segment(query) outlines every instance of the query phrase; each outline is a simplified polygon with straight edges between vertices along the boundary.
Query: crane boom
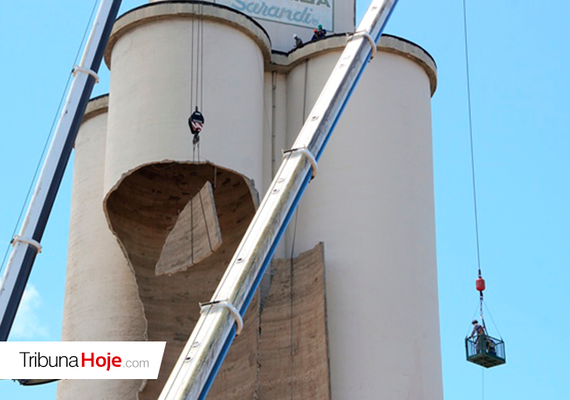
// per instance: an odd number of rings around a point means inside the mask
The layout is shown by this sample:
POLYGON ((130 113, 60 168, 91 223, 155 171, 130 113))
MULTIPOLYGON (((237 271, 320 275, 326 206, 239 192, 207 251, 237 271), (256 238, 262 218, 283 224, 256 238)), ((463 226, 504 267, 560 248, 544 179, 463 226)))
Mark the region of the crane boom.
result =
POLYGON ((101 0, 95 20, 79 66, 75 66, 73 70, 74 78, 71 85, 58 123, 20 231, 12 240, 13 247, 0 286, 0 341, 7 340, 36 256, 41 250, 41 240, 70 156, 84 112, 90 97, 110 34, 121 4, 121 0, 101 0))
POLYGON ((357 31, 348 43, 290 151, 285 151, 282 163, 248 229, 210 301, 201 305, 202 313, 158 400, 187 400, 204 399, 235 336, 241 329, 242 319, 292 215, 307 185, 316 172, 317 163, 336 124, 357 82, 376 47, 383 28, 397 0, 373 0, 357 31))

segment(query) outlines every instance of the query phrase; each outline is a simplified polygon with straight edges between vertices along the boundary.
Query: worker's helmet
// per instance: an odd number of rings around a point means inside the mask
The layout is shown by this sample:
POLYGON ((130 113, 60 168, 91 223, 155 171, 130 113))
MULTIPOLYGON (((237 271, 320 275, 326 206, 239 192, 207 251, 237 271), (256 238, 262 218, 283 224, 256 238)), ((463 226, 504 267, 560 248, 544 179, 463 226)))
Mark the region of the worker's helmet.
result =
POLYGON ((322 25, 320 23, 318 26, 318 29, 322 29, 322 25))
POLYGON ((293 37, 296 38, 298 37, 297 34, 294 34, 293 37))
POLYGON ((476 319, 472 321, 472 324, 477 324, 478 322, 476 319))

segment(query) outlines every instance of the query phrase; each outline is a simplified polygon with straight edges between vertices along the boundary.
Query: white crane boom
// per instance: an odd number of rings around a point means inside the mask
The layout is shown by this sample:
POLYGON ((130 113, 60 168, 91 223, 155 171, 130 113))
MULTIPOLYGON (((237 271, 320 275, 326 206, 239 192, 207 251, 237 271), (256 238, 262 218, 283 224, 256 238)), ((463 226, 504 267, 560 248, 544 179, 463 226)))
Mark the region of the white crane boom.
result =
POLYGON ((201 305, 202 313, 158 400, 193 400, 205 398, 219 368, 235 336, 241 329, 242 319, 252 298, 307 184, 316 173, 317 162, 355 86, 367 63, 376 50, 376 44, 397 0, 373 0, 358 29, 348 43, 305 123, 291 150, 285 152, 282 163, 263 200, 217 288, 210 302, 201 305))
POLYGON ((88 102, 94 85, 98 79, 97 74, 115 20, 121 4, 121 0, 101 0, 93 26, 80 63, 72 69, 74 77, 58 123, 20 231, 12 240, 13 248, 0 284, 0 341, 7 340, 36 256, 41 250, 40 243, 64 173, 88 102))

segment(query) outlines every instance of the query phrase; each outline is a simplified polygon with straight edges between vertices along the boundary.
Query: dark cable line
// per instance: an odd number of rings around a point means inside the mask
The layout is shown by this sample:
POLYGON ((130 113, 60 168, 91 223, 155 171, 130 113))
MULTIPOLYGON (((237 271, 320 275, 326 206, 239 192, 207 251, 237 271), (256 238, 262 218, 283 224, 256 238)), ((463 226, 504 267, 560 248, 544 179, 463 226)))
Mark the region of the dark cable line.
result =
POLYGON ((203 88, 204 80, 204 66, 203 68, 204 60, 204 47, 203 43, 204 39, 204 31, 203 14, 203 10, 204 4, 200 2, 200 15, 199 19, 200 23, 200 69, 200 109, 203 113, 204 101, 204 86, 203 88))
POLYGON ((294 334, 293 321, 293 309, 294 295, 293 290, 294 268, 294 254, 296 235, 297 229, 298 207, 295 211, 295 221, 294 225, 292 241, 290 259, 290 325, 290 372, 289 370, 290 378, 290 396, 291 400, 293 399, 294 378, 293 375, 294 354, 293 347, 294 342, 293 338, 294 334))
POLYGON ((74 60, 74 65, 76 65, 79 57, 80 53, 82 47, 85 42, 86 37, 89 31, 89 28, 93 19, 98 1, 96 0, 94 2, 94 3, 89 19, 83 34, 81 41, 74 60))
MULTIPOLYGON (((476 247, 476 252, 478 273, 478 277, 482 278, 481 268, 478 217, 476 186, 475 164, 474 159, 474 148, 472 120, 471 94, 470 83, 469 55, 468 42, 467 16, 466 5, 466 0, 463 0, 463 12, 464 34, 465 57, 466 73, 467 95, 469 126, 471 165, 473 194, 474 212, 475 225, 476 247)), ((483 291, 480 291, 480 302, 479 306, 482 326, 486 333, 485 322, 483 316, 483 291)), ((482 400, 484 400, 484 369, 482 369, 481 384, 481 392, 482 400)))
POLYGON ((208 226, 208 222, 205 214, 205 210, 203 202, 201 195, 201 191, 199 191, 198 194, 199 198, 205 226, 206 234, 208 240, 210 251, 213 252, 213 248, 211 240, 208 226))
POLYGON ((474 160, 474 145, 473 138, 472 117, 471 96, 470 81, 469 57, 468 42, 467 19, 466 0, 463 0, 463 11, 464 33, 465 58, 466 70, 467 94, 468 109, 469 127, 470 143, 471 161, 472 183, 474 210, 476 244, 478 276, 481 277, 480 246, 479 237, 478 214, 476 188, 475 163, 474 160))
MULTIPOLYGON (((30 183, 23 203, 13 230, 10 241, 7 245, 0 267, 0 273, 3 271, 7 257, 10 252, 10 246, 20 224, 27 205, 39 174, 42 164, 53 135, 55 126, 61 113, 62 107, 73 76, 70 72, 63 90, 47 136, 40 156, 30 183)), ((80 55, 93 18, 98 1, 95 0, 92 10, 74 59, 73 66, 77 65, 77 61, 80 55)))
MULTIPOLYGON (((190 61, 190 113, 194 112, 194 92, 193 88, 194 80, 194 18, 192 18, 191 27, 191 44, 190 48, 191 54, 190 61)), ((192 7, 192 13, 194 13, 195 4, 193 2, 192 7)))
POLYGON ((485 302, 483 304, 486 310, 487 310, 487 314, 491 317, 491 320, 493 324, 495 329, 499 335, 502 341, 503 338, 499 330, 497 325, 496 324, 490 311, 485 302))
MULTIPOLYGON (((293 339, 294 334, 293 321, 293 307, 294 297, 293 290, 294 268, 294 253, 297 229, 298 215, 298 205, 295 211, 295 218, 291 248, 290 259, 290 373, 290 398, 293 399, 294 380, 293 375, 293 366, 294 362, 293 339)), ((303 119, 302 123, 304 123, 306 117, 305 113, 307 97, 307 87, 308 65, 308 59, 305 63, 305 76, 304 83, 303 106, 302 115, 303 113, 303 119)))
POLYGON ((481 377, 482 383, 482 400, 484 400, 484 371, 486 370, 482 369, 481 368, 482 374, 482 379, 481 377))

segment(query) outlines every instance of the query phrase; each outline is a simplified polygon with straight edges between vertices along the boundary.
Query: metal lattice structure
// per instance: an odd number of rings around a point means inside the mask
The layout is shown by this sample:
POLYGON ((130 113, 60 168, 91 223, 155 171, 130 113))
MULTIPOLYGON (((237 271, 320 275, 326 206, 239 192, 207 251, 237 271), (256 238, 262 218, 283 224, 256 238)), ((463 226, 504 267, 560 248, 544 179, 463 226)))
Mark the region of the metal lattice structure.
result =
POLYGON ((506 363, 505 348, 504 341, 487 335, 480 335, 473 338, 466 338, 465 341, 467 361, 477 364, 486 368, 489 368, 504 364, 506 363))

